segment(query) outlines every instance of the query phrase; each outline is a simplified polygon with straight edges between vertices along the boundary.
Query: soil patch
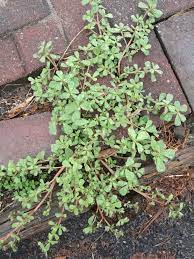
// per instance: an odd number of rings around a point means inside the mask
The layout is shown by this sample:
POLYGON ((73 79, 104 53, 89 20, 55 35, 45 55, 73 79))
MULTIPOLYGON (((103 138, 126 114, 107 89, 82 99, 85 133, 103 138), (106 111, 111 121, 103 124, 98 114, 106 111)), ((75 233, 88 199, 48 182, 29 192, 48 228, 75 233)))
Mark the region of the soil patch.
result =
POLYGON ((30 84, 26 83, 19 83, 17 84, 8 84, 5 86, 0 88, 0 120, 9 119, 11 119, 17 117, 21 117, 43 112, 50 111, 51 109, 50 104, 46 103, 42 105, 41 104, 37 104, 34 100, 32 90, 30 84))
MULTIPOLYGON (((194 204, 194 195, 189 204, 184 210, 184 216, 178 220, 173 220, 166 218, 161 218, 151 225, 151 226, 142 236, 137 239, 135 234, 141 225, 149 219, 149 215, 147 213, 143 212, 133 219, 124 228, 124 237, 118 240, 112 235, 101 230, 92 235, 87 236, 83 234, 83 228, 86 224, 88 216, 88 212, 79 217, 68 220, 65 225, 67 226, 68 232, 63 235, 58 245, 54 247, 48 257, 49 258, 85 258, 130 258, 130 256, 142 254, 148 256, 150 255, 150 258, 161 258, 192 259, 194 252, 192 228, 193 224, 194 216, 192 209, 194 204), (151 257, 152 254, 156 257, 151 257)), ((21 259, 27 258, 40 259, 45 257, 40 251, 36 244, 37 240, 45 240, 48 232, 44 232, 31 239, 26 240, 21 243, 16 253, 12 253, 9 251, 1 253, 0 258, 21 259)))

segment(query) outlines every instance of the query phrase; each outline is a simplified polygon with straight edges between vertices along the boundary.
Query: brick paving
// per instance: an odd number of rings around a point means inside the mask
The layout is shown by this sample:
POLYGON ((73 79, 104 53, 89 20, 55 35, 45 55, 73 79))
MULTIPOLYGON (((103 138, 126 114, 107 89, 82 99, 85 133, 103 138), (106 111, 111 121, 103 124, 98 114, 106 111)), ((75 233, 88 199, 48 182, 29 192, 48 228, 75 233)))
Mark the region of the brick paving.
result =
POLYGON ((48 5, 45 0, 41 1, 42 0, 31 0, 33 1, 25 0, 10 0, 6 1, 0 1, 0 35, 8 33, 20 28, 31 23, 34 23, 39 20, 42 19, 48 15, 50 11, 48 5), (3 4, 2 6, 1 2, 5 2, 4 6, 3 4))
POLYGON ((55 142, 55 138, 50 136, 48 132, 48 128, 50 117, 50 113, 41 113, 43 114, 38 114, 24 118, 19 118, 11 120, 5 121, 0 121, 0 146, 1 144, 0 153, 0 164, 6 164, 10 160, 18 161, 18 159, 23 158, 28 155, 36 155, 39 151, 45 150, 47 154, 50 152, 50 145, 55 142))
MULTIPOLYGON (((28 76, 28 74, 37 70, 43 66, 38 61, 34 60, 32 56, 36 51, 42 40, 53 40, 54 52, 61 53, 70 40, 78 33, 83 26, 82 16, 86 9, 81 4, 81 0, 9 0, 7 1, 0 1, 0 87, 17 80, 28 76)), ((158 96, 162 92, 174 93, 175 98, 186 104, 188 99, 192 108, 194 108, 194 93, 193 88, 194 76, 194 45, 192 44, 194 36, 194 17, 193 12, 194 4, 194 0, 158 0, 159 8, 163 11, 164 15, 157 21, 156 34, 153 32, 150 39, 152 47, 149 60, 159 64, 165 74, 159 77, 159 80, 150 87, 149 80, 145 80, 145 87, 147 92, 151 92, 154 96, 158 96)), ((5 163, 11 158, 17 159, 28 154, 33 154, 43 149, 48 150, 50 145, 55 140, 48 133, 48 127, 49 114, 36 115, 23 119, 14 119, 11 121, 0 122, 0 142, 1 146, 6 146, 6 150, 0 151, 0 163, 5 163)), ((137 12, 137 7, 139 0, 103 0, 103 3, 114 16, 113 22, 117 23, 121 22, 130 24, 130 16, 137 12)), ((137 63, 142 64, 148 58, 139 53, 135 58, 137 63)), ((86 33, 79 40, 76 44, 86 42, 86 33)))
POLYGON ((69 40, 70 40, 83 28, 84 24, 84 22, 82 18, 83 14, 86 12, 87 8, 88 7, 80 5, 80 4, 81 1, 77 0, 51 0, 51 4, 52 3, 55 10, 61 21, 66 34, 69 40))
POLYGON ((57 23, 53 18, 54 17, 49 16, 48 18, 41 21, 31 26, 24 27, 23 29, 19 30, 14 34, 15 42, 18 48, 18 52, 19 52, 27 74, 32 72, 40 68, 40 64, 38 60, 33 58, 33 54, 37 52, 37 46, 40 46, 41 42, 45 41, 49 41, 52 40, 53 42, 53 51, 58 54, 61 54, 67 44, 67 40, 64 38, 62 33, 61 33, 57 23))
POLYGON ((162 41, 165 49, 180 81, 192 108, 194 111, 194 9, 192 11, 179 15, 173 17, 159 24, 158 24, 157 28, 158 34, 162 41))
POLYGON ((17 51, 17 49, 12 39, 10 38, 6 38, 8 39, 0 39, 0 85, 3 85, 10 82, 15 80, 23 76, 24 76, 25 72, 23 67, 22 65, 22 61, 21 61, 17 51))

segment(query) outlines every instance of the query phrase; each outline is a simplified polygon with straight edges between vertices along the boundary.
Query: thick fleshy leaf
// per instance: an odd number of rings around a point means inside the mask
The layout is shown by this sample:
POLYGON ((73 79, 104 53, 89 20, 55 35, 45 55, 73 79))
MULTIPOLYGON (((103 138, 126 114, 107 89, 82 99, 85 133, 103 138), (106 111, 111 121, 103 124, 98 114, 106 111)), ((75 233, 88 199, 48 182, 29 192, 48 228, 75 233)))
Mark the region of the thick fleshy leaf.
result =
POLYGON ((134 129, 132 128, 128 128, 128 135, 133 139, 137 138, 136 137, 136 133, 134 129))
POLYGON ((144 2, 139 2, 138 7, 142 9, 147 9, 148 8, 147 4, 143 3, 144 2))
POLYGON ((145 131, 140 131, 137 136, 137 141, 141 142, 142 141, 146 140, 150 138, 149 134, 145 131))
POLYGON ((175 150, 171 149, 167 149, 165 152, 165 156, 170 159, 173 159, 175 156, 175 150))
POLYGON ((119 191, 120 195, 125 196, 128 192, 128 186, 126 186, 122 187, 119 191))
POLYGON ((181 123, 181 119, 179 115, 180 114, 177 114, 175 120, 175 126, 180 126, 182 122, 181 123))
POLYGON ((165 172, 166 166, 165 168, 165 164, 163 160, 164 159, 158 158, 157 158, 155 162, 156 163, 156 167, 157 171, 163 173, 161 172, 165 172))

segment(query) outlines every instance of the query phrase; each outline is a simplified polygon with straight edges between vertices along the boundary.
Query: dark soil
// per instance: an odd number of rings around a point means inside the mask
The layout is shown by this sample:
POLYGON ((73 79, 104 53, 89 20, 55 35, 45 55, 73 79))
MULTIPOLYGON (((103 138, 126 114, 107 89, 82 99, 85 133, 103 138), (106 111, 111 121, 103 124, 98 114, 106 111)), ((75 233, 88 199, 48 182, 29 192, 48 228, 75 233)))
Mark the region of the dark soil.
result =
POLYGON ((22 82, 24 83, 18 83, 8 84, 0 88, 0 120, 9 119, 11 119, 17 117, 21 117, 47 111, 50 111, 50 105, 46 103, 43 105, 38 104, 33 100, 30 102, 25 102, 33 95, 32 90, 30 84, 26 82, 22 82))
POLYGON ((18 105, 22 102, 33 93, 31 93, 30 85, 28 84, 23 84, 17 83, 19 84, 11 84, 0 88, 0 118, 4 117, 10 110, 18 105))
MULTIPOLYGON (((194 202, 194 196, 193 199, 185 209, 184 215, 181 219, 177 220, 168 219, 163 217, 159 219, 138 239, 135 238, 135 233, 137 233, 140 226, 148 220, 149 216, 146 216, 144 212, 137 217, 124 227, 124 237, 118 240, 113 235, 106 233, 102 230, 92 235, 87 236, 83 234, 82 230, 87 221, 88 213, 86 213, 79 217, 69 220, 65 224, 68 230, 68 232, 63 235, 58 245, 52 248, 52 250, 48 258, 64 258, 130 258, 133 254, 142 253, 146 255, 152 254, 154 257, 144 257, 147 258, 165 258, 188 259, 194 258, 194 237, 192 232, 194 220, 193 208, 194 202)), ((23 259, 40 259, 45 257, 40 251, 36 244, 37 240, 45 240, 48 233, 44 232, 31 239, 26 240, 21 243, 16 253, 7 252, 1 253, 0 258, 23 259)), ((132 257, 135 258, 145 258, 143 257, 132 257)))

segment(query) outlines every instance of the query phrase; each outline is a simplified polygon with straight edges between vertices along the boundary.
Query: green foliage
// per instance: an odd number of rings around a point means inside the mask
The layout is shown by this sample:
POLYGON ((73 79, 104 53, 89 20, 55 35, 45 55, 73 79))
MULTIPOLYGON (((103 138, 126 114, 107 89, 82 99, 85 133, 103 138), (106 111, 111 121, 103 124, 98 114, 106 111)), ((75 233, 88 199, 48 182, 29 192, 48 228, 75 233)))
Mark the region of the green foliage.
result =
POLYGON ((42 250, 47 253, 51 245, 56 244, 60 236, 65 229, 61 223, 66 216, 65 211, 78 215, 90 207, 96 207, 97 213, 91 216, 85 229, 85 233, 91 233, 105 224, 105 231, 111 231, 118 237, 122 235, 120 227, 129 221, 125 216, 125 210, 130 208, 138 211, 138 205, 122 198, 132 191, 151 192, 149 186, 143 186, 140 179, 144 174, 144 166, 143 161, 150 159, 154 160, 158 172, 164 172, 166 162, 175 157, 175 151, 167 148, 163 140, 159 139, 158 131, 153 123, 151 115, 160 115, 160 119, 168 122, 174 120, 175 125, 180 125, 185 119, 186 106, 181 104, 177 101, 173 102, 173 95, 162 93, 158 99, 154 99, 151 94, 147 95, 144 90, 143 78, 148 75, 153 83, 162 73, 158 65, 148 61, 142 66, 132 63, 133 58, 136 53, 141 52, 148 56, 151 47, 148 36, 152 29, 155 21, 162 13, 156 9, 157 0, 150 0, 138 3, 142 11, 141 15, 132 16, 133 26, 129 27, 121 23, 113 26, 110 25, 109 20, 113 16, 105 11, 99 0, 82 0, 83 5, 90 3, 90 8, 83 17, 86 23, 85 28, 89 34, 88 44, 80 47, 71 55, 65 55, 60 59, 52 53, 52 42, 42 43, 35 57, 45 63, 45 67, 37 78, 29 78, 37 101, 42 103, 46 101, 51 103, 53 107, 51 120, 49 127, 50 133, 56 135, 57 128, 61 127, 61 135, 52 147, 52 155, 45 160, 43 152, 39 154, 34 158, 28 157, 15 164, 11 161, 6 167, 0 166, 0 180, 1 196, 8 191, 12 194, 12 198, 21 205, 21 210, 11 217, 13 230, 8 236, 12 247, 19 239, 19 233, 23 226, 34 219, 34 214, 42 205, 46 203, 43 215, 48 216, 53 194, 57 199, 58 203, 57 222, 50 222, 51 230, 46 244, 39 243, 42 250), (121 138, 119 132, 124 132, 121 138), (118 219, 113 221, 108 219, 118 219))
POLYGON ((182 202, 178 205, 180 206, 178 206, 171 204, 170 203, 169 210, 169 217, 174 219, 179 218, 181 218, 183 215, 182 211, 184 207, 184 203, 182 202))

